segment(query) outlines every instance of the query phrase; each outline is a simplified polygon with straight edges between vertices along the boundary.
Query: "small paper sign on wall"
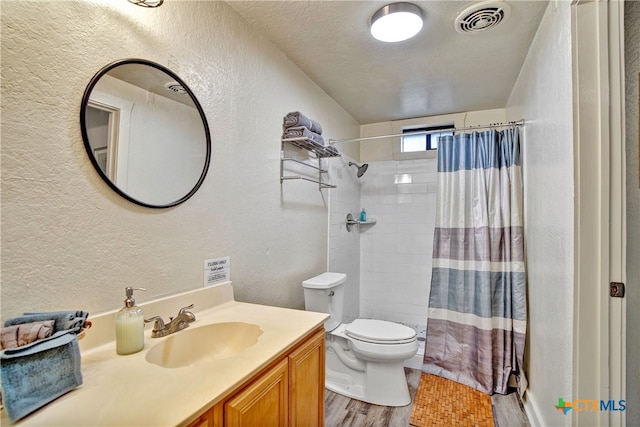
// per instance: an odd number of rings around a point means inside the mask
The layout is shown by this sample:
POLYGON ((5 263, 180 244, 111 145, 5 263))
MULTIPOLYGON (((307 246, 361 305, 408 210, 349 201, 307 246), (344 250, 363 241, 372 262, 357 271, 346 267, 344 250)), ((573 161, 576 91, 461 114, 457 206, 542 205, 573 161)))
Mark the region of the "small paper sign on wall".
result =
POLYGON ((230 281, 230 257, 224 257, 222 258, 218 258, 206 260, 204 262, 204 287, 206 287, 225 282, 230 281))

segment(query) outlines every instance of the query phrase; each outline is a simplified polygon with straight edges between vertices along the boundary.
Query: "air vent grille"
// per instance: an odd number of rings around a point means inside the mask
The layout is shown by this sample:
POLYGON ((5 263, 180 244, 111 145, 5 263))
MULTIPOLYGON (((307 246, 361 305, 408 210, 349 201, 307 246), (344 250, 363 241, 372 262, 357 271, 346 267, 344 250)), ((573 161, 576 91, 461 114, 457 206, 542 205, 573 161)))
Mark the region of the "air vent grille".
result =
POLYGON ((498 1, 492 1, 490 2, 485 2, 471 6, 458 15, 455 21, 455 29, 460 33, 475 33, 493 28, 505 20, 509 16, 510 10, 509 6, 505 3, 498 1))
POLYGON ((187 92, 185 88, 177 82, 170 82, 165 84, 165 88, 169 91, 178 94, 186 94, 187 92))

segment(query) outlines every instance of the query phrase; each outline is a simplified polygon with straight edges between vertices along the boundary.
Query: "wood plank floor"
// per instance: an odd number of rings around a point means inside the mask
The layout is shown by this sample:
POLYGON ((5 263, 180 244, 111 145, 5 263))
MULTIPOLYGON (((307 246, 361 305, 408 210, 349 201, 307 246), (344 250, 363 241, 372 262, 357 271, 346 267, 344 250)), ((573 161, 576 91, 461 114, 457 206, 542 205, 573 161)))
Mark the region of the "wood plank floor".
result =
MULTIPOLYGON (((408 405, 404 407, 387 407, 369 404, 343 396, 326 389, 325 400, 325 427, 408 427, 411 413, 412 405, 408 405)), ((523 406, 517 393, 512 393, 506 396, 500 395, 492 395, 492 403, 494 414, 495 427, 529 427, 530 425, 524 412, 523 406)), ((415 395, 421 374, 420 370, 405 368, 412 400, 415 395)), ((446 420, 443 420, 443 426, 447 426, 446 420)))

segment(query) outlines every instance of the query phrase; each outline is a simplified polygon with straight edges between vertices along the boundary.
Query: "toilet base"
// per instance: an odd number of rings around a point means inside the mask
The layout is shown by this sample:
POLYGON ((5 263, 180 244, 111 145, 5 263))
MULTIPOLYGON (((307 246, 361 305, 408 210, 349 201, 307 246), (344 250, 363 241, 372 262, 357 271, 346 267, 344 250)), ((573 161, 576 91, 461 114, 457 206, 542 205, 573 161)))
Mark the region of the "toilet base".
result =
POLYGON ((359 400, 364 401, 365 395, 363 385, 356 385, 352 378, 346 375, 327 369, 326 374, 325 387, 329 390, 348 397, 359 400))
POLYGON ((368 403, 379 405, 396 407, 409 405, 411 401, 404 368, 404 360, 392 361, 387 361, 379 363, 372 361, 362 361, 352 362, 352 351, 341 344, 345 344, 334 338, 327 340, 326 355, 326 368, 325 387, 333 392, 368 403))

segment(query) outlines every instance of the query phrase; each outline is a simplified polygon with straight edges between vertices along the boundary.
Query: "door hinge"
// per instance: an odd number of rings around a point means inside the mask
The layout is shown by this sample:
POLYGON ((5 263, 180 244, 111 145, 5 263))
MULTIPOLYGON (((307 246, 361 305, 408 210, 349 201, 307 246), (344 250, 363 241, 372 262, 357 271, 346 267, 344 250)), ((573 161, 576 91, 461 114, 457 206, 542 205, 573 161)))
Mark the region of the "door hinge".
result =
POLYGON ((625 293, 625 287, 624 283, 618 282, 611 282, 610 285, 610 296, 613 297, 620 297, 620 298, 624 297, 625 293))

